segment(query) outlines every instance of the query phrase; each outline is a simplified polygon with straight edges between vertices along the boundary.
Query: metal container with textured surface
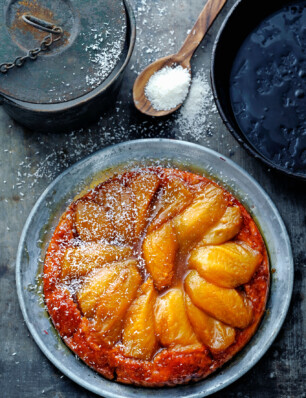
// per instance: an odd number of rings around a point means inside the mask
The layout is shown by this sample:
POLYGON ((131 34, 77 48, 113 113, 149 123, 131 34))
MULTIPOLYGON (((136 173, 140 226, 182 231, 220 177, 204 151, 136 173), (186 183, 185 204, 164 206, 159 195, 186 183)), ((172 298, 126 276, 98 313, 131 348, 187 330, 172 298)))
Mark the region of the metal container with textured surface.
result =
POLYGON ((62 38, 51 45, 47 51, 43 51, 35 60, 28 60, 20 67, 13 68, 6 73, 0 75, 0 98, 6 111, 20 123, 32 129, 59 130, 76 127, 94 120, 111 104, 116 95, 125 68, 132 52, 135 40, 135 23, 132 9, 126 0, 106 1, 89 0, 85 2, 81 0, 37 0, 33 1, 23 0, 0 0, 0 31, 2 42, 6 44, 0 48, 0 63, 13 60, 18 56, 26 54, 28 50, 37 48, 47 33, 26 23, 22 17, 29 15, 63 28, 62 38))

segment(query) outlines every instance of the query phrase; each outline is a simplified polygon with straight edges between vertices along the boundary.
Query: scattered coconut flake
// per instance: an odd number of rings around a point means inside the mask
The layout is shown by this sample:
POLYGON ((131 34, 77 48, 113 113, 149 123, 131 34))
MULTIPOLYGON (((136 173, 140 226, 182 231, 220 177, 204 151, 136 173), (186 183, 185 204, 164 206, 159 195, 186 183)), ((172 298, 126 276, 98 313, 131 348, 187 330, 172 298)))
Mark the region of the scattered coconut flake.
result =
POLYGON ((212 130, 213 126, 212 121, 212 117, 217 111, 209 83, 205 75, 204 71, 199 71, 192 80, 191 87, 188 96, 179 113, 177 120, 178 127, 184 136, 188 135, 197 141, 203 136, 203 130, 212 130))
POLYGON ((152 105, 157 111, 162 110, 169 110, 174 108, 183 102, 188 93, 191 78, 188 69, 184 68, 181 66, 177 66, 173 68, 169 67, 165 67, 153 74, 149 80, 145 88, 145 93, 152 105))
POLYGON ((196 117, 197 117, 202 113, 204 104, 210 105, 210 101, 209 97, 210 93, 210 88, 205 80, 198 76, 192 80, 192 82, 189 94, 181 110, 181 116, 185 119, 192 123, 196 117))
MULTIPOLYGON (((88 52, 90 61, 96 65, 96 67, 92 69, 91 73, 86 75, 86 81, 87 85, 94 87, 93 88, 100 84, 111 72, 114 68, 118 62, 120 58, 122 50, 122 43, 123 39, 108 43, 104 43, 104 31, 94 35, 94 43, 90 44, 85 47, 85 51, 88 52)), ((122 28, 123 31, 125 28, 122 28)))

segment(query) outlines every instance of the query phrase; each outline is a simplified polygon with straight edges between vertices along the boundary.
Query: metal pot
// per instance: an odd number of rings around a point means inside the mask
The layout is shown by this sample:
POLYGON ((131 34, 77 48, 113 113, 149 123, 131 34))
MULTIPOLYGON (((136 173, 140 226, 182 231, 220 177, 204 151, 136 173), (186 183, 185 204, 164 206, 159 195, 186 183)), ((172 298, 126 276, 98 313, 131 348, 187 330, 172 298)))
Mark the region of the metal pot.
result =
POLYGON ((99 117, 106 108, 113 104, 121 82, 125 68, 131 56, 135 42, 136 33, 135 18, 128 0, 106 1, 100 2, 96 0, 41 0, 37 2, 14 0, 7 2, 0 0, 4 4, 0 10, 0 18, 5 22, 0 29, 2 41, 7 44, 0 49, 0 63, 8 60, 12 61, 22 50, 23 54, 30 49, 36 49, 46 36, 46 32, 26 23, 25 16, 29 16, 35 20, 41 21, 48 26, 60 26, 63 31, 62 37, 39 55, 36 61, 28 59, 20 65, 0 74, 0 100, 8 114, 14 119, 28 128, 49 131, 60 131, 85 125, 99 117))

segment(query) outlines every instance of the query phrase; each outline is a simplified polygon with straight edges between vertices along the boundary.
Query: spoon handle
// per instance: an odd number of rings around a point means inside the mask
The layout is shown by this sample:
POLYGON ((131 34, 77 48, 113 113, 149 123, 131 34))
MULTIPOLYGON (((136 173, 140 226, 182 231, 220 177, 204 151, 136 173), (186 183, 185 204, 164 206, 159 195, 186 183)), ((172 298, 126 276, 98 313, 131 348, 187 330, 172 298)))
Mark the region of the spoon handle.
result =
POLYGON ((181 64, 186 67, 188 67, 191 58, 194 52, 201 42, 205 35, 208 30, 223 7, 227 0, 208 0, 198 18, 194 26, 188 35, 180 50, 178 51, 177 55, 181 60, 181 64))

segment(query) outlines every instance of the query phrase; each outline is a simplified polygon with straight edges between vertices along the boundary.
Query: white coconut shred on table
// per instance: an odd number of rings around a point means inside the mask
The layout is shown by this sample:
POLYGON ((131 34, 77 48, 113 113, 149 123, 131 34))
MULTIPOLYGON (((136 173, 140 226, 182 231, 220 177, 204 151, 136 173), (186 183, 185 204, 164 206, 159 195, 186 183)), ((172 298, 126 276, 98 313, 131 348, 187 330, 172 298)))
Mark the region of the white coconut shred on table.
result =
POLYGON ((203 136, 205 130, 207 132, 214 129, 214 117, 213 115, 217 113, 217 109, 215 105, 211 89, 207 78, 204 71, 200 69, 192 80, 189 93, 187 98, 179 112, 176 122, 182 137, 182 139, 191 138, 196 141, 199 141, 203 136))
POLYGON ((158 111, 172 109, 183 102, 188 93, 191 77, 189 71, 181 66, 177 66, 175 67, 165 67, 153 74, 149 80, 145 88, 145 94, 151 103, 154 109, 158 111))

